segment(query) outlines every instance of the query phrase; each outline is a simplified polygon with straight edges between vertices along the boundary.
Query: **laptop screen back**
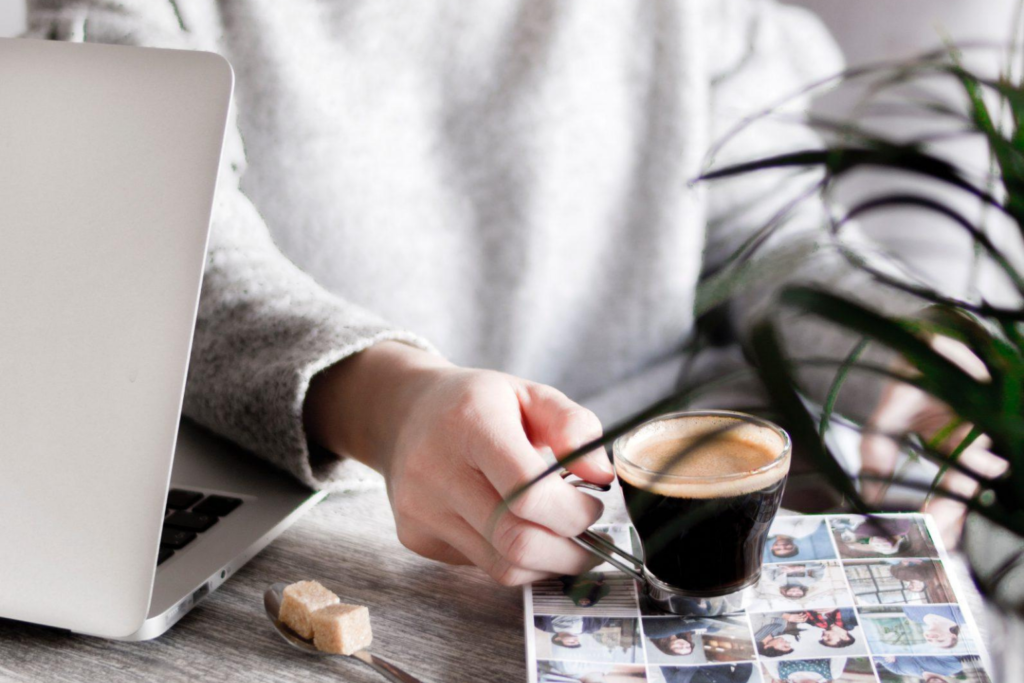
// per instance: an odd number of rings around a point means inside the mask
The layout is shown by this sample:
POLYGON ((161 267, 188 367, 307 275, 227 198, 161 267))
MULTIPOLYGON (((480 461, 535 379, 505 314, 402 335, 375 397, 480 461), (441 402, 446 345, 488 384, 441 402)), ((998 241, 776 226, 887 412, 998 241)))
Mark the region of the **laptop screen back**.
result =
POLYGON ((142 624, 148 607, 201 280, 214 190, 232 85, 231 69, 223 59, 207 53, 0 39, 0 616, 113 637, 128 635, 142 624))

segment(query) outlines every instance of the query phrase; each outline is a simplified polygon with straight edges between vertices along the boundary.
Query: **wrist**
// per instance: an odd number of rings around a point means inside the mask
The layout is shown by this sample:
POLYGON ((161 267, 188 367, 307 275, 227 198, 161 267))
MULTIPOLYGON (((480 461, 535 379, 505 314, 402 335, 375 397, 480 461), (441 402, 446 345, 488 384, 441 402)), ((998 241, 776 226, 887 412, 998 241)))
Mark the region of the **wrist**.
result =
POLYGON ((454 367, 442 357, 400 342, 385 340, 339 362, 316 375, 311 382, 304 406, 304 422, 308 438, 335 453, 353 458, 381 472, 386 468, 387 458, 393 447, 398 425, 403 422, 419 392, 436 373, 454 367))

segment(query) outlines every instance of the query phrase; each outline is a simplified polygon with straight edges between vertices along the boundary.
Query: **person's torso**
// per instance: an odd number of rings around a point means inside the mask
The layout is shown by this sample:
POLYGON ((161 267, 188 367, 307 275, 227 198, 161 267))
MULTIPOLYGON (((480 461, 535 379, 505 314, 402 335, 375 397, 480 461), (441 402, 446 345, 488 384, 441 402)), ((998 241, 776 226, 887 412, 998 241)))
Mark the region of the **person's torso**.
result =
POLYGON ((527 1, 399 3, 388 0, 316 1, 220 0, 225 49, 237 72, 236 99, 248 160, 242 187, 264 216, 281 251, 328 289, 428 338, 456 363, 496 368, 555 385, 580 399, 678 350, 691 327, 693 298, 704 244, 704 218, 700 190, 689 186, 707 147, 708 86, 706 33, 691 2, 644 3, 527 1))

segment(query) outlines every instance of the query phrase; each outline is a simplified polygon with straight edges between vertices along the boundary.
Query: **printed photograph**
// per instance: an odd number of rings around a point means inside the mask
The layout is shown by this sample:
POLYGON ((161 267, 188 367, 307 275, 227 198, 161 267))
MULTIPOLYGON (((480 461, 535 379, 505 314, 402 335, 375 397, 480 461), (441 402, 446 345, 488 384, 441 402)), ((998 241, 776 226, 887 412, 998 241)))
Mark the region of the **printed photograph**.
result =
POLYGON ((634 618, 596 617, 573 615, 545 615, 534 617, 534 635, 538 659, 594 662, 599 663, 640 663, 644 661, 640 641, 639 620, 634 618))
POLYGON ((621 665, 597 664, 586 662, 538 661, 537 676, 538 683, 645 683, 649 680, 644 665, 621 665))
POLYGON ((937 548, 933 542, 922 519, 903 516, 878 516, 849 515, 830 519, 831 528, 841 557, 852 559, 877 557, 938 558, 937 548))
POLYGON ((754 651, 746 618, 741 615, 715 617, 643 617, 642 624, 648 663, 699 664, 710 662, 725 662, 748 661, 754 659, 754 651))
POLYGON ((751 662, 743 662, 731 664, 690 667, 651 667, 648 674, 648 680, 652 683, 761 683, 755 664, 751 662))
POLYGON ((991 680, 984 670, 980 658, 976 656, 887 656, 874 659, 879 678, 884 683, 951 683, 964 681, 970 683, 991 683, 991 680))
POLYGON ((534 583, 532 589, 534 613, 538 615, 579 615, 635 617, 638 610, 637 590, 633 578, 620 572, 591 571, 579 576, 566 576, 534 583))
POLYGON ((764 551, 764 563, 793 563, 811 560, 835 559, 836 555, 827 524, 822 517, 798 517, 776 517, 771 527, 764 551))
POLYGON ((814 659, 818 658, 863 655, 868 653, 863 631, 854 609, 846 607, 829 610, 793 611, 750 615, 754 634, 755 646, 759 655, 766 659, 814 659))
POLYGON ((761 612, 824 609, 853 606, 854 602, 841 567, 837 562, 807 562, 798 564, 776 564, 764 566, 759 583, 751 589, 752 603, 746 608, 750 612, 761 612))
POLYGON ((956 598, 942 564, 938 560, 926 559, 879 559, 860 561, 849 561, 844 564, 844 569, 857 605, 916 604, 941 604, 956 603, 956 598))
POLYGON ((945 655, 974 654, 976 650, 972 642, 964 619, 959 607, 955 605, 909 605, 905 606, 878 606, 861 608, 860 613, 864 630, 872 651, 875 655, 945 655))
POLYGON ((763 683, 878 683, 868 657, 835 657, 814 659, 775 661, 761 661, 763 683))

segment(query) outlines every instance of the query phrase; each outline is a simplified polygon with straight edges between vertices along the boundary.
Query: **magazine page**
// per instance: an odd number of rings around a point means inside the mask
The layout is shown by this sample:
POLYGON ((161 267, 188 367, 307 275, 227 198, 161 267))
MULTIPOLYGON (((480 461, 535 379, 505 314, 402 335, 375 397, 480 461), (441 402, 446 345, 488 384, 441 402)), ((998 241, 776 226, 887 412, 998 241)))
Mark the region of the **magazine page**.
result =
MULTIPOLYGON (((887 541, 872 534, 868 518, 860 515, 780 516, 774 520, 766 545, 760 582, 747 590, 745 611, 723 616, 683 617, 662 613, 645 602, 641 585, 606 563, 579 577, 562 577, 525 587, 524 596, 528 676, 531 683, 927 683, 962 681, 991 683, 984 666, 985 654, 973 621, 947 567, 948 558, 927 517, 919 514, 886 515, 888 528, 899 532, 887 541)), ((640 555, 638 544, 629 525, 598 527, 619 545, 640 555)))

